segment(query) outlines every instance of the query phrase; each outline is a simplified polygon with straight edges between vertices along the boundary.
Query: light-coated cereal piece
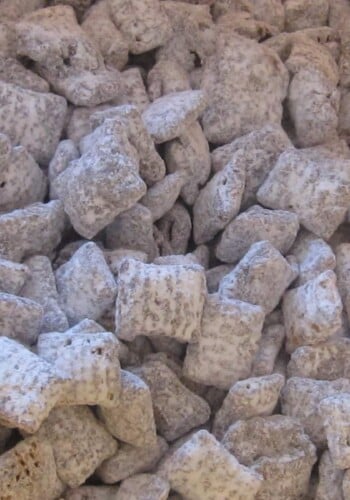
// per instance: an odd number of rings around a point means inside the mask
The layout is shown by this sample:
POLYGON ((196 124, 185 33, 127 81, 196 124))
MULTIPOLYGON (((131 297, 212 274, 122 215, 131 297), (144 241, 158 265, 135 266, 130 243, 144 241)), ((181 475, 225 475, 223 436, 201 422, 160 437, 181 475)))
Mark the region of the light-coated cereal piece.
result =
POLYGON ((197 120, 207 106, 207 98, 204 92, 197 90, 187 90, 189 91, 178 92, 163 96, 151 103, 147 109, 143 112, 142 117, 149 133, 157 144, 169 141, 183 134, 189 126, 197 120))
POLYGON ((279 123, 274 125, 266 125, 259 129, 237 138, 233 142, 217 148, 211 153, 212 168, 215 173, 224 168, 227 163, 235 152, 240 149, 244 151, 245 166, 246 174, 245 190, 243 195, 242 206, 247 207, 256 203, 256 192, 274 166, 280 154, 285 150, 292 147, 292 143, 279 123))
POLYGON ((288 262, 268 241, 261 241, 253 244, 245 255, 229 274, 223 277, 220 283, 219 290, 220 295, 229 299, 236 299, 240 300, 261 306, 267 314, 273 311, 276 307, 285 291, 295 278, 295 274, 288 262))
POLYGON ((286 31, 293 32, 302 29, 321 26, 327 24, 329 8, 329 0, 286 0, 284 5, 285 11, 285 23, 286 31))
POLYGON ((179 196, 180 192, 186 181, 186 176, 183 171, 179 171, 172 174, 167 175, 161 180, 149 188, 146 194, 141 198, 140 203, 149 209, 152 215, 153 222, 154 222, 162 218, 174 205, 179 196))
POLYGON ((279 398, 280 392, 285 382, 284 376, 275 373, 274 374, 260 377, 253 377, 235 383, 230 389, 221 406, 217 412, 214 419, 212 433, 220 440, 222 438, 229 426, 239 420, 247 420, 253 417, 271 415, 275 409, 279 398))
POLYGON ((131 104, 137 107, 141 114, 149 105, 150 101, 142 76, 141 69, 138 67, 132 67, 123 71, 120 76, 121 80, 122 89, 122 93, 117 97, 116 102, 121 105, 122 104, 131 104))
POLYGON ((84 17, 81 27, 94 42, 100 51, 104 59, 105 64, 116 68, 121 71, 128 62, 128 44, 124 37, 116 27, 111 18, 110 6, 107 0, 103 0, 91 6, 84 17))
POLYGON ((20 344, 6 337, 0 337, 0 381, 0 423, 11 428, 17 427, 26 432, 32 433, 36 431, 60 398, 63 387, 63 379, 55 372, 54 367, 20 344))
POLYGON ((35 301, 43 307, 44 313, 40 329, 40 333, 55 331, 59 332, 67 330, 69 326, 67 318, 65 314, 60 307, 58 302, 59 298, 56 286, 55 278, 50 261, 47 256, 36 255, 25 260, 25 265, 30 269, 30 274, 20 293, 21 296, 35 301))
POLYGON ((324 428, 324 420, 319 411, 319 402, 326 397, 346 392, 350 392, 350 380, 343 378, 332 381, 316 380, 307 378, 293 377, 288 379, 281 393, 282 414, 294 417, 298 419, 304 427, 305 431, 310 437, 317 447, 322 448, 326 448, 326 436, 324 428))
MULTIPOLYGON (((185 254, 188 247, 189 240, 191 235, 192 225, 191 217, 188 211, 182 203, 178 202, 158 221, 157 226, 171 246, 172 252, 175 255, 185 254)), ((193 257, 193 263, 197 263, 195 257, 193 257)))
POLYGON ((112 305, 117 293, 117 286, 113 275, 109 269, 104 257, 103 253, 94 242, 88 242, 76 251, 73 256, 68 262, 57 269, 56 274, 57 289, 59 296, 60 304, 67 316, 68 320, 71 325, 77 323, 86 318, 97 320, 107 308, 112 305))
POLYGON ((235 457, 231 454, 206 430, 201 430, 196 433, 167 460, 162 467, 162 475, 168 479, 172 489, 178 492, 185 498, 196 500, 220 500, 224 498, 253 500, 262 484, 262 476, 250 469, 240 464, 235 457))
POLYGON ((131 341, 140 334, 148 336, 157 335, 173 338, 182 342, 192 342, 197 341, 200 334, 200 325, 206 294, 205 277, 203 267, 196 265, 189 265, 162 266, 151 264, 146 264, 129 258, 121 262, 118 275, 118 292, 116 304, 116 332, 119 339, 131 341))
POLYGON ((194 240, 196 244, 207 243, 237 215, 240 209, 245 183, 244 155, 242 151, 237 151, 223 169, 216 173, 200 192, 193 207, 193 226, 194 240))
POLYGON ((61 200, 75 230, 84 237, 91 238, 113 221, 117 215, 133 206, 146 193, 146 186, 139 175, 138 157, 135 150, 129 142, 125 128, 118 118, 104 119, 104 121, 85 141, 85 152, 79 159, 73 162, 55 179, 53 184, 55 191, 61 200))
POLYGON ((36 203, 31 205, 23 209, 16 210, 9 213, 0 215, 0 253, 1 257, 18 262, 24 258, 36 254, 50 254, 60 241, 65 224, 65 216, 61 201, 52 201, 46 204, 36 203))
POLYGON ((120 486, 81 486, 81 487, 69 489, 65 492, 64 500, 115 500, 119 487, 120 486))
POLYGON ((289 113, 296 133, 296 144, 300 147, 304 147, 313 146, 337 137, 338 118, 338 114, 340 102, 340 92, 335 83, 328 78, 319 71, 310 66, 299 71, 292 79, 289 87, 287 104, 289 113))
POLYGON ((17 44, 17 55, 25 56, 36 62, 36 69, 52 86, 56 92, 62 94, 76 106, 91 106, 110 101, 118 95, 120 91, 119 71, 111 68, 105 69, 102 56, 94 42, 78 24, 73 8, 67 5, 58 5, 40 9, 25 16, 16 24, 17 44))
POLYGON ((98 416, 104 423, 108 431, 114 436, 120 440, 131 445, 142 448, 150 447, 151 448, 155 446, 157 441, 156 431, 150 390, 146 384, 138 377, 129 371, 121 370, 121 392, 119 398, 114 402, 114 406, 106 407, 101 404, 98 409, 98 416))
POLYGON ((206 270, 206 281, 209 294, 215 294, 218 290, 220 281, 222 280, 225 275, 232 271, 233 265, 223 264, 218 266, 213 267, 210 269, 206 270))
POLYGON ((35 343, 40 332, 44 313, 43 307, 39 304, 36 301, 14 295, 5 293, 0 293, 0 335, 15 339, 29 345, 35 343))
POLYGON ((332 500, 336 498, 342 499, 343 497, 342 490, 344 471, 336 468, 332 460, 329 450, 327 450, 322 453, 319 463, 318 470, 319 481, 316 489, 315 500, 332 500))
POLYGON ((79 152, 74 142, 70 139, 66 139, 59 142, 56 150, 49 164, 48 173, 49 179, 51 183, 60 173, 61 173, 67 168, 70 162, 79 158, 79 152))
POLYGON ((103 483, 112 484, 127 478, 135 474, 152 471, 162 457, 168 449, 168 444, 163 438, 159 437, 157 439, 157 443, 154 447, 138 448, 122 442, 116 454, 102 463, 96 471, 97 476, 101 479, 103 483))
POLYGON ((254 41, 231 33, 227 37, 224 33, 217 35, 216 44, 216 54, 208 59, 205 65, 201 88, 210 96, 210 102, 202 117, 204 132, 209 142, 216 144, 225 144, 240 136, 246 134, 267 124, 280 124, 282 116, 282 102, 286 95, 288 84, 288 72, 275 52, 254 41))
POLYGON ((342 299, 345 310, 349 318, 350 310, 350 244, 346 243, 342 243, 336 247, 336 267, 337 283, 340 295, 342 299))
POLYGON ((203 424, 209 419, 210 413, 210 409, 206 401, 186 388, 180 381, 172 370, 170 370, 162 361, 154 360, 145 363, 139 367, 133 367, 130 371, 142 378, 149 387, 151 392, 152 399, 157 430, 167 441, 172 441, 184 435, 190 430, 203 424))
POLYGON ((191 87, 188 74, 181 64, 175 60, 169 60, 161 59, 152 67, 147 76, 147 82, 148 92, 151 102, 161 97, 170 93, 191 90, 191 87))
POLYGON ((174 35, 167 44, 159 49, 157 53, 157 59, 175 59, 181 64, 185 62, 184 70, 192 69, 194 63, 202 64, 208 56, 214 53, 215 49, 215 26, 212 19, 210 9, 208 5, 191 5, 187 2, 180 1, 165 1, 163 5, 171 23, 174 35), (176 47, 178 39, 182 39, 185 52, 185 57, 184 61, 177 57, 181 54, 172 53, 171 45, 176 47), (186 64, 192 57, 192 62, 190 69, 186 64))
POLYGON ((283 324, 277 324, 264 327, 260 341, 258 351, 253 362, 252 371, 252 375, 257 376, 270 375, 274 370, 275 362, 284 342, 285 334, 285 330, 283 324))
POLYGON ((4 292, 9 294, 18 295, 19 292, 30 274, 30 270, 27 265, 16 263, 9 260, 0 258, 0 292, 4 292))
POLYGON ((285 293, 283 300, 283 315, 286 332, 286 349, 288 353, 292 353, 298 346, 315 345, 325 341, 336 335, 341 328, 342 302, 336 284, 336 274, 332 271, 328 270, 301 286, 285 293))
POLYGON ((7 83, 13 84, 22 88, 38 92, 49 92, 50 90, 49 84, 42 78, 32 71, 28 69, 17 60, 11 57, 4 57, 2 54, 0 49, 0 80, 7 83))
POLYGON ((170 37, 172 33, 171 25, 162 5, 158 0, 136 0, 126 3, 121 0, 108 0, 109 5, 113 22, 123 35, 128 44, 130 52, 134 54, 139 54, 153 49, 165 43, 170 37))
POLYGON ((349 425, 348 425, 350 413, 350 395, 347 393, 341 393, 325 397, 319 404, 319 414, 323 420, 328 446, 333 464, 337 468, 342 470, 349 469, 350 459, 349 436, 349 425))
POLYGON ((297 259, 299 272, 295 285, 300 286, 313 279, 326 270, 334 270, 336 263, 336 259, 332 249, 324 240, 305 230, 301 230, 298 235, 293 246, 289 252, 297 259))
POLYGON ((210 155, 209 150, 209 146, 199 123, 195 121, 182 135, 166 144, 165 149, 165 158, 168 172, 174 172, 182 169, 186 174, 187 178, 186 182, 181 191, 181 196, 187 205, 193 205, 199 193, 200 188, 205 184, 209 176, 211 167, 210 155))
POLYGON ((20 442, 13 448, 1 455, 0 460, 0 470, 1 498, 5 500, 41 500, 44 498, 48 500, 54 500, 64 490, 60 486, 60 482, 57 476, 55 461, 52 448, 48 442, 38 439, 34 437, 30 437, 20 442))
POLYGON ((53 409, 48 417, 43 423, 35 435, 40 439, 47 440, 52 446, 59 478, 66 484, 72 488, 79 486, 90 476, 103 461, 113 456, 117 452, 118 444, 93 415, 92 411, 87 406, 68 406, 66 407, 57 407, 53 409))
POLYGON ((275 415, 267 417, 257 417, 246 421, 240 420, 229 428, 224 437, 222 443, 241 463, 262 476, 264 481, 256 496, 256 500, 272 500, 305 498, 309 488, 309 483, 313 465, 317 460, 316 450, 310 439, 305 432, 301 424, 295 419, 280 415, 275 415))
POLYGON ((118 492, 114 500, 129 500, 133 499, 142 500, 167 500, 170 489, 168 481, 154 474, 138 474, 125 479, 121 484, 118 492))
POLYGON ((19 144, 26 148, 28 152, 33 156, 34 160, 43 165, 47 165, 55 152, 64 124, 67 109, 67 105, 65 99, 52 93, 35 92, 35 91, 24 89, 12 84, 0 81, 0 99, 2 103, 0 117, 0 133, 7 135, 13 144, 19 144))
POLYGON ((288 252, 296 237, 299 229, 298 217, 291 212, 279 210, 269 210, 255 204, 246 211, 241 213, 226 226, 222 234, 219 242, 216 248, 216 254, 217 258, 224 262, 236 262, 243 257, 253 243, 263 240, 268 241, 278 250, 284 255, 288 252))
POLYGON ((40 357, 53 364, 58 373, 62 375, 67 381, 65 390, 59 401, 59 405, 102 405, 108 407, 113 407, 119 399, 121 384, 120 368, 118 359, 119 349, 118 341, 112 333, 103 331, 101 327, 99 333, 72 333, 68 330, 64 333, 53 332, 39 335, 37 352, 40 357))
MULTIPOLYGON (((106 227, 106 247, 112 249, 120 249, 125 248, 145 252, 150 262, 158 255, 158 248, 153 235, 153 222, 152 215, 149 209, 140 203, 136 203, 132 208, 123 212, 116 217, 113 222, 106 227)), ((124 257, 129 257, 125 253, 124 257)))
POLYGON ((304 377, 321 380, 335 380, 341 378, 346 378, 350 376, 350 339, 346 338, 337 338, 314 346, 302 346, 297 348, 292 354, 288 366, 288 372, 289 376, 304 377))
POLYGON ((257 196, 260 203, 265 206, 274 209, 288 210, 297 214, 300 222, 305 228, 322 238, 328 240, 344 219, 350 200, 350 161, 343 159, 334 159, 326 158, 320 152, 317 159, 313 154, 311 158, 308 150, 294 150, 290 149, 280 155, 277 162, 258 192, 257 196))
POLYGON ((246 378, 250 375, 253 361, 257 352, 264 319, 264 313, 261 307, 252 305, 238 300, 229 300, 216 294, 209 295, 204 306, 201 327, 201 334, 197 342, 188 346, 184 363, 184 375, 193 380, 200 383, 228 390, 237 380, 246 378))
POLYGON ((158 153, 152 139, 147 130, 144 124, 139 111, 135 105, 123 105, 95 112, 90 119, 94 127, 100 126, 106 118, 118 118, 122 127, 125 129, 129 142, 135 149, 139 157, 139 165, 140 175, 147 185, 151 185, 160 180, 164 177, 166 170, 164 162, 158 153))

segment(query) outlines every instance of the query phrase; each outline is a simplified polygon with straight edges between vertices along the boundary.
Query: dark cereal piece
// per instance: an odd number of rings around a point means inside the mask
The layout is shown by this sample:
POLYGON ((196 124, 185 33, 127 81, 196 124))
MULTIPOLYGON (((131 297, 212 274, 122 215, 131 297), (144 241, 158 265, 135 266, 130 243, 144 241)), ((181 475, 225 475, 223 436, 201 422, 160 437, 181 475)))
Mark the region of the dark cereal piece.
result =
POLYGON ((57 407, 53 409, 36 434, 37 438, 49 441, 52 447, 56 463, 57 471, 58 476, 64 483, 73 488, 81 485, 95 470, 102 462, 115 454, 118 448, 118 444, 97 420, 90 409, 85 406, 69 406, 67 407, 57 407))
POLYGON ((144 380, 144 381, 150 388, 152 399, 157 430, 167 441, 172 441, 184 435, 190 430, 203 424, 209 419, 210 414, 210 410, 209 406, 205 400, 192 392, 183 385, 173 371, 166 366, 162 361, 155 360, 151 360, 138 367, 132 367, 130 370, 144 380))
POLYGON ((23 346, 12 340, 5 337, 0 337, 0 377, 1 381, 0 388, 0 422, 9 427, 17 427, 25 432, 32 433, 36 431, 60 398, 64 387, 63 377, 58 376, 53 366, 42 359, 23 346))
POLYGON ((205 277, 203 267, 196 265, 161 265, 145 264, 130 258, 123 260, 119 268, 118 279, 118 292, 116 306, 116 331, 119 338, 130 341, 139 335, 159 335, 174 338, 182 342, 196 342, 200 334, 200 323, 206 294, 205 277))

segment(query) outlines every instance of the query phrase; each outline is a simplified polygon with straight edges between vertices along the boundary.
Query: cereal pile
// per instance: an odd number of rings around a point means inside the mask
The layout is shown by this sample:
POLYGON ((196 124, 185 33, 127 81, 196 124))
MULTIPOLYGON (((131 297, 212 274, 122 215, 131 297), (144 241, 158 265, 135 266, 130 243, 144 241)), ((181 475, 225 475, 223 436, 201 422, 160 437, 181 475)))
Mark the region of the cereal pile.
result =
POLYGON ((0 0, 0 500, 350 500, 350 147, 350 1, 337 0, 0 0))

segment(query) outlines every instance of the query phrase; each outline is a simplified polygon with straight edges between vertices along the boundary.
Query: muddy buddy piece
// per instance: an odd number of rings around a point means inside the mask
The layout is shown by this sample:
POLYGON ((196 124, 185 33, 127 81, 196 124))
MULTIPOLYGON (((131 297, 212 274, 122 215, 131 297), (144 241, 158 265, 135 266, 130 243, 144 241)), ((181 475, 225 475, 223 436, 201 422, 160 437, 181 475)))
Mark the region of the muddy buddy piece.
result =
POLYGON ((49 92, 50 88, 48 83, 42 78, 32 71, 28 69, 15 59, 10 57, 7 58, 2 55, 0 50, 0 80, 20 87, 38 92, 49 92))
POLYGON ((17 295, 23 286, 28 277, 30 273, 28 266, 21 264, 16 263, 9 260, 0 258, 0 292, 17 295))
POLYGON ((105 120, 85 141, 83 145, 85 150, 80 159, 70 163, 69 167, 56 178, 53 184, 56 193, 61 200, 75 230, 84 237, 91 238, 110 223, 120 213, 132 207, 146 193, 146 186, 139 175, 139 164, 136 152, 129 142, 126 129, 117 117, 105 120))
POLYGON ((157 443, 154 447, 140 448, 135 447, 128 444, 121 443, 116 454, 109 459, 105 460, 96 472, 98 477, 106 484, 111 484, 116 483, 135 474, 152 471, 162 457, 168 449, 167 443, 163 438, 159 437, 157 439, 157 443))
POLYGON ((220 440, 230 425, 234 423, 238 420, 247 420, 253 417, 271 415, 276 408, 280 393, 285 381, 282 375, 276 373, 262 377, 254 377, 235 383, 230 389, 221 406, 215 416, 213 427, 213 434, 220 440))
POLYGON ((335 380, 339 378, 350 378, 350 340, 347 338, 336 338, 314 346, 303 346, 298 348, 292 353, 288 367, 288 373, 290 377, 304 377, 321 380, 335 380))
POLYGON ((0 337, 0 344, 1 348, 0 369, 1 388, 0 393, 0 423, 12 428, 16 427, 27 432, 32 433, 36 431, 60 398, 63 387, 63 380, 57 374, 51 365, 18 343, 5 337, 0 337))
POLYGON ((1 489, 0 498, 4 500, 41 500, 44 498, 48 500, 54 500, 64 489, 56 474, 56 466, 52 448, 50 444, 46 441, 32 437, 24 440, 19 443, 0 457, 0 477, 1 489))
POLYGON ((29 345, 35 343, 40 332, 44 313, 43 307, 35 301, 6 293, 0 293, 0 329, 1 335, 18 340, 29 345))
POLYGON ((118 274, 118 292, 116 304, 116 333, 120 339, 131 341, 138 335, 144 335, 148 336, 157 335, 173 338, 182 342, 196 342, 200 333, 200 323, 206 294, 205 277, 203 267, 195 265, 159 265, 147 264, 128 258, 121 262, 118 274), (143 314, 147 310, 147 317, 143 314))
POLYGON ((216 42, 216 53, 209 58, 205 66, 201 88, 207 93, 210 98, 209 104, 203 115, 203 124, 204 132, 209 142, 216 144, 225 144, 242 135, 246 134, 267 124, 280 124, 282 116, 282 102, 286 95, 288 83, 288 72, 275 52, 255 42, 231 33, 227 36, 218 32, 216 42))
POLYGON ((19 144, 26 148, 36 161, 41 164, 47 165, 53 155, 58 144, 63 127, 67 109, 67 105, 65 99, 54 94, 36 92, 7 83, 0 81, 0 99, 2 104, 1 108, 0 123, 0 133, 6 134, 14 145, 19 144), (20 102, 21 106, 16 105, 20 102))
POLYGON ((56 278, 60 304, 67 316, 69 323, 72 325, 86 318, 93 319, 98 319, 108 307, 112 305, 116 296, 117 288, 114 277, 108 267, 102 252, 94 242, 88 242, 76 251, 70 260, 56 271, 56 278))
POLYGON ((158 222, 157 226, 163 235, 165 240, 169 243, 173 255, 177 255, 186 254, 187 249, 191 234, 192 226, 191 217, 187 209, 181 203, 177 202, 158 222))
POLYGON ((243 207, 248 207, 256 202, 256 192, 274 166, 280 154, 285 150, 292 147, 292 143, 285 132, 279 124, 267 125, 250 133, 237 138, 233 142, 217 148, 211 153, 212 169, 216 172, 222 169, 232 157, 233 154, 240 149, 244 152, 246 176, 245 187, 242 204, 243 207))
MULTIPOLYGON (((329 451, 325 450, 322 455, 319 462, 318 471, 319 479, 316 491, 316 500, 331 500, 331 498, 342 498, 342 487, 343 483, 344 471, 336 468, 332 461, 332 459, 329 451)), ((343 498, 347 498, 346 496, 343 498)))
POLYGON ((140 203, 136 203, 132 208, 123 212, 116 217, 112 223, 107 226, 105 231, 106 237, 106 246, 110 249, 127 249, 139 251, 146 253, 149 261, 152 262, 158 254, 158 248, 153 233, 153 221, 152 214, 149 209, 140 203))
POLYGON ((164 96, 156 100, 143 112, 142 116, 147 129, 156 144, 172 140, 185 133, 187 128, 198 119, 204 110, 207 104, 207 99, 204 92, 197 90, 189 90, 164 96))
POLYGON ((134 498, 140 500, 167 500, 170 489, 168 481, 154 474, 138 474, 124 480, 121 484, 118 492, 115 498, 117 500, 129 500, 134 498))
POLYGON ((210 413, 210 409, 206 401, 189 390, 182 384, 173 371, 168 368, 163 362, 155 360, 156 361, 149 361, 141 366, 129 370, 144 380, 145 383, 150 387, 157 430, 167 441, 171 441, 186 434, 188 431, 201 425, 209 419, 210 413))
POLYGON ((255 205, 239 215, 228 224, 224 230, 216 250, 216 255, 222 262, 236 262, 243 257, 253 243, 263 240, 268 241, 278 250, 285 255, 291 247, 295 239, 299 229, 298 217, 294 214, 290 212, 279 210, 269 210, 259 206, 255 205))
POLYGON ((81 26, 88 36, 97 46, 103 57, 105 64, 120 70, 127 64, 128 58, 128 44, 121 32, 116 27, 112 20, 109 2, 108 0, 104 0, 96 4, 92 5, 85 15, 81 26))
POLYGON ((160 59, 152 68, 147 75, 147 82, 148 92, 151 102, 165 95, 175 92, 179 92, 187 90, 191 90, 191 88, 189 76, 186 71, 180 63, 173 59, 167 60, 160 59))
POLYGON ((229 389, 233 383, 250 375, 253 360, 257 352, 264 319, 264 313, 261 307, 252 305, 238 300, 230 300, 217 295, 209 295, 204 306, 201 327, 201 334, 197 343, 192 344, 187 347, 186 356, 184 363, 184 374, 191 379, 202 384, 213 386, 223 389, 229 389))
POLYGON ((84 406, 73 406, 69 407, 58 407, 53 409, 36 434, 39 439, 43 439, 49 441, 52 447, 56 463, 57 471, 58 476, 64 483, 73 488, 81 485, 95 470, 103 461, 111 457, 116 451, 118 446, 116 441, 112 437, 96 419, 90 409, 84 406))
POLYGON ((174 172, 180 170, 185 170, 187 180, 181 191, 181 196, 187 205, 193 205, 199 193, 200 188, 206 183, 210 173, 210 160, 209 147, 201 127, 196 121, 186 130, 184 134, 166 144, 165 153, 167 168, 169 172, 174 172))
POLYGON ((290 252, 297 260, 299 272, 295 285, 300 286, 315 278, 320 274, 327 270, 334 270, 336 263, 336 259, 332 249, 324 240, 305 230, 301 230, 298 235, 294 244, 290 251, 290 252))
POLYGON ((193 232, 195 243, 198 245, 209 241, 233 219, 239 212, 245 184, 244 153, 238 150, 232 157, 225 167, 216 174, 213 177, 199 193, 193 208, 193 232))
POLYGON ((100 418, 105 424, 108 431, 114 436, 124 442, 134 446, 144 448, 148 447, 153 448, 156 446, 157 440, 150 389, 141 379, 132 373, 122 370, 121 373, 121 393, 117 401, 110 407, 100 406, 98 410, 98 414, 100 418))
POLYGON ((273 311, 278 304, 284 292, 296 277, 295 273, 285 258, 267 241, 261 241, 252 245, 249 250, 235 268, 228 274, 224 277, 220 283, 219 290, 221 296, 231 299, 237 299, 261 306, 267 314, 273 311))
MULTIPOLYGON (((60 141, 54 154, 49 164, 48 172, 48 176, 51 184, 54 179, 68 167, 70 162, 79 158, 79 152, 76 146, 72 140, 68 139, 60 141)), ((53 198, 52 193, 51 194, 51 199, 53 198)))
POLYGON ((120 91, 119 73, 115 70, 105 68, 102 56, 98 49, 77 22, 74 11, 69 5, 58 5, 38 10, 25 16, 16 24, 17 44, 17 51, 18 55, 27 57, 36 62, 36 69, 53 87, 56 92, 63 95, 76 106, 91 106, 106 102, 116 97, 120 91))
POLYGON ((46 177, 33 158, 22 146, 12 147, 10 140, 6 135, 0 133, 0 212, 5 212, 24 207, 35 202, 43 201, 46 191, 47 186, 46 177))
POLYGON ((307 229, 322 238, 327 239, 331 237, 334 232, 344 219, 350 200, 350 164, 349 160, 326 158, 322 155, 314 156, 307 150, 289 150, 281 154, 275 166, 258 192, 257 196, 260 203, 272 209, 290 210, 298 215, 300 223, 307 229))
POLYGON ((235 457, 231 454, 210 434, 205 429, 196 433, 162 464, 161 472, 169 481, 172 489, 180 493, 183 497, 195 500, 218 500, 224 498, 238 499, 243 497, 248 500, 254 499, 262 484, 262 476, 239 463, 235 457))
POLYGON ((324 419, 319 411, 319 403, 326 397, 350 391, 350 383, 348 379, 343 378, 332 381, 327 381, 315 380, 306 378, 292 377, 287 382, 282 391, 282 413, 286 415, 294 417, 298 419, 304 427, 305 431, 310 437, 317 447, 325 448, 326 444, 326 434, 324 428, 324 419))
POLYGON ((124 104, 131 104, 137 107, 141 114, 148 106, 150 102, 150 100, 142 77, 142 73, 140 67, 130 67, 132 68, 125 69, 120 75, 122 87, 122 94, 117 97, 116 102, 121 105, 124 104))
POLYGON ((167 175, 161 180, 149 188, 146 194, 139 202, 151 211, 153 223, 154 222, 160 219, 172 208, 180 193, 180 192, 186 181, 186 177, 184 172, 180 171, 169 175, 167 175))
POLYGON ((312 468, 317 459, 316 450, 310 439, 304 431, 302 426, 296 419, 279 415, 274 415, 270 417, 261 417, 253 418, 247 421, 240 421, 230 427, 223 439, 222 443, 243 465, 247 466, 264 477, 264 481, 255 498, 259 500, 278 500, 282 498, 295 499, 305 497, 308 491, 312 468))
POLYGON ((165 43, 170 37, 172 33, 170 22, 163 8, 162 3, 157 0, 133 0, 127 4, 121 0, 108 0, 112 19, 127 41, 131 53, 138 54, 151 50, 165 43))
POLYGON ((50 254, 60 241, 65 224, 65 217, 62 204, 58 201, 53 201, 46 204, 38 203, 29 206, 23 209, 16 210, 6 214, 0 215, 0 256, 17 262, 26 257, 36 254, 50 254))
POLYGON ((40 333, 55 331, 64 331, 68 329, 68 321, 66 316, 60 307, 59 302, 59 298, 56 286, 55 276, 54 276, 50 260, 45 256, 38 255, 29 258, 24 261, 30 271, 30 275, 20 293, 21 296, 35 301, 43 307, 43 317, 40 330, 40 333))
POLYGON ((286 346, 287 352, 292 353, 297 347, 305 345, 316 345, 329 339, 340 331, 341 325, 342 302, 336 284, 336 274, 332 271, 326 271, 317 277, 301 286, 285 293, 283 300, 283 314, 287 341, 286 346))
POLYGON ((65 390, 59 401, 59 405, 102 405, 108 407, 113 407, 119 399, 121 385, 120 378, 120 368, 118 359, 119 349, 118 342, 112 333, 100 331, 96 333, 82 333, 66 331, 65 333, 57 333, 41 334, 38 340, 37 352, 40 357, 53 364, 57 372, 63 376, 67 381, 65 390))
POLYGON ((253 363, 252 374, 256 376, 270 375, 273 371, 277 357, 282 347, 285 337, 285 330, 283 324, 275 324, 271 325, 268 325, 263 329, 261 338, 259 343, 259 347, 253 363))

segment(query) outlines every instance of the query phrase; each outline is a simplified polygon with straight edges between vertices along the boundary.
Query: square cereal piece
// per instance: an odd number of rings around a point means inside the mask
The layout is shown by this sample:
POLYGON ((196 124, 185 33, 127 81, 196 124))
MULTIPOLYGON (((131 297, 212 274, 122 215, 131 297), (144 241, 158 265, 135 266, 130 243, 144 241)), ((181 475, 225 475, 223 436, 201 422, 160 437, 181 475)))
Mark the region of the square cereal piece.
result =
POLYGON ((119 268, 118 281, 118 292, 116 304, 116 332, 119 338, 131 341, 138 335, 153 336, 159 335, 176 339, 181 342, 192 342, 197 340, 200 334, 200 324, 206 293, 205 271, 199 266, 193 265, 161 265, 145 264, 130 258, 123 260, 119 268))
POLYGON ((17 427, 25 432, 32 433, 36 431, 60 398, 65 382, 56 372, 54 367, 22 345, 6 337, 0 337, 0 423, 8 427, 17 427))

